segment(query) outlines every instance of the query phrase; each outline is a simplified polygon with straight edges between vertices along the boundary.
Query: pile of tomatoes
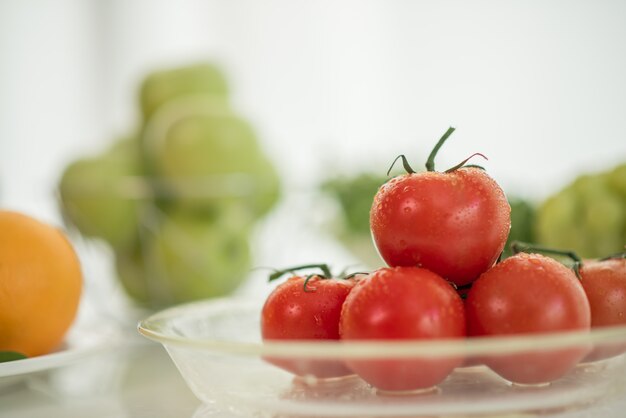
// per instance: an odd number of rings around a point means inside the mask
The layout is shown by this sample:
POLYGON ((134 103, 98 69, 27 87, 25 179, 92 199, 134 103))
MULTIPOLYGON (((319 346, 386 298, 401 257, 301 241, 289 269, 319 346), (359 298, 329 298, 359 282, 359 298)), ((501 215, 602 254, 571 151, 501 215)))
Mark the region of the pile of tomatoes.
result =
MULTIPOLYGON (((510 228, 510 207, 502 189, 481 167, 467 164, 467 160, 444 172, 435 171, 434 158, 438 150, 454 130, 450 128, 438 142, 428 160, 425 172, 415 172, 401 155, 406 173, 390 179, 375 195, 370 214, 370 226, 375 247, 388 266, 375 271, 334 277, 326 265, 308 265, 276 272, 272 279, 293 272, 292 277, 276 287, 266 300, 261 314, 261 331, 264 340, 422 341, 435 340, 460 340, 470 337, 487 337, 589 330, 593 327, 626 324, 626 260, 622 255, 607 259, 582 262, 574 256, 574 268, 527 248, 504 260, 500 259, 510 228), (320 272, 303 275, 296 271, 315 268, 320 272)), ((356 374, 377 389, 389 391, 402 391, 429 388, 443 381, 455 368, 463 365, 466 360, 456 356, 434 358, 321 360, 269 359, 273 363, 295 374, 327 378, 356 374)), ((551 351, 486 357, 480 361, 509 381, 524 384, 546 383, 562 377, 583 360, 595 360, 618 354, 624 349, 594 350, 588 346, 574 346, 551 351)))

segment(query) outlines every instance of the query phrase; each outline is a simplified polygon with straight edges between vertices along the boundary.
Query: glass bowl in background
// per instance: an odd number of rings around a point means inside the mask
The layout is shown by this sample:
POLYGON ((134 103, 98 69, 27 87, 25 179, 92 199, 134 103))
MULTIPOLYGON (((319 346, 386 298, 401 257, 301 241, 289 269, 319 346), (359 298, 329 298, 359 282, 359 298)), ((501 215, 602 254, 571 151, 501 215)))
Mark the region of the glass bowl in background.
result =
POLYGON ((139 333, 163 344, 194 394, 202 401, 222 410, 249 416, 359 416, 393 417, 410 416, 486 416, 525 413, 546 413, 564 411, 606 402, 626 392, 626 356, 622 354, 599 361, 578 364, 564 376, 547 384, 529 385, 514 384, 498 376, 482 363, 496 361, 502 364, 519 364, 524 361, 528 367, 545 366, 545 358, 557 359, 564 353, 580 350, 602 350, 617 353, 626 345, 626 326, 591 331, 498 338, 478 338, 461 341, 395 342, 388 341, 262 342, 260 335, 260 302, 237 299, 218 299, 174 307, 156 314, 140 322, 139 333), (448 358, 463 358, 465 367, 458 367, 437 387, 411 392, 386 392, 377 390, 355 375, 331 379, 317 379, 311 376, 297 377, 265 360, 269 358, 304 364, 332 361, 396 362, 410 367, 411 361, 435 361, 448 358))

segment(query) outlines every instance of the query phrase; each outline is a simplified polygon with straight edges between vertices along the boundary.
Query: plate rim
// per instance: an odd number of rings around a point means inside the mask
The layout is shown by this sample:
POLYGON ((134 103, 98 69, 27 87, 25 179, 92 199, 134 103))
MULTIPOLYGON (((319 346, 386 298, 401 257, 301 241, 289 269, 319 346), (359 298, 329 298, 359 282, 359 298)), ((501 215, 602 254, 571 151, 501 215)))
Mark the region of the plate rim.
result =
POLYGON ((556 333, 517 335, 498 337, 477 337, 456 339, 420 341, 378 340, 329 341, 282 341, 244 342, 231 340, 209 339, 194 339, 162 332, 158 325, 196 310, 216 310, 230 308, 250 309, 261 308, 259 301, 237 297, 225 297, 215 299, 199 301, 172 307, 153 314, 138 323, 137 330, 142 336, 166 345, 209 350, 236 354, 262 356, 278 356, 290 358, 306 357, 311 358, 364 358, 415 357, 416 355, 434 358, 461 355, 477 355, 512 354, 543 349, 563 349, 600 343, 626 343, 626 326, 609 327, 587 331, 567 331, 556 333))
POLYGON ((95 331, 93 325, 77 325, 69 331, 61 348, 56 351, 43 355, 17 360, 0 363, 0 379, 44 371, 51 369, 68 365, 99 352, 108 350, 112 347, 119 343, 119 331, 111 327, 99 332, 95 331))

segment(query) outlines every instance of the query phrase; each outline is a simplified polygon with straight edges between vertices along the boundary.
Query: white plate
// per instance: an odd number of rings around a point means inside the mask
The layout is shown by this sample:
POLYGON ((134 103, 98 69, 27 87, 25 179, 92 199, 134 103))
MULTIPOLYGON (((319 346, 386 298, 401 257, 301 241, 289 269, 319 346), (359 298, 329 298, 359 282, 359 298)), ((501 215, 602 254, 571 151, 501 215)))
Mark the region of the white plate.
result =
POLYGON ((78 325, 71 329, 67 336, 63 345, 56 351, 49 354, 25 359, 0 363, 0 384, 5 378, 23 375, 30 373, 43 371, 69 364, 99 352, 109 350, 114 346, 119 343, 119 333, 117 329, 110 325, 104 327, 102 323, 93 324, 78 325))

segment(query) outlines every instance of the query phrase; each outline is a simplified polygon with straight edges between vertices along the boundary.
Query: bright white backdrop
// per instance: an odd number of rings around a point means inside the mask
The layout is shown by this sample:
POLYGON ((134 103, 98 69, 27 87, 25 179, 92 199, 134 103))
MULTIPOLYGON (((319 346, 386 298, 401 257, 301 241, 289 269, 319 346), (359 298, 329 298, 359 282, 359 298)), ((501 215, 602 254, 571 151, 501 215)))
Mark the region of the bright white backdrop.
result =
POLYGON ((580 171, 598 170, 626 160, 626 52, 626 2, 618 0, 584 1, 357 1, 251 0, 197 1, 4 0, 0 4, 0 205, 27 211, 44 218, 58 219, 51 193, 63 166, 74 157, 98 149, 113 138, 133 128, 137 117, 135 89, 143 74, 153 68, 207 58, 219 62, 229 74, 237 108, 255 123, 267 149, 296 186, 311 186, 334 171, 370 168, 382 171, 397 154, 406 153, 419 162, 449 124, 459 128, 439 159, 440 168, 449 166, 477 150, 489 156, 488 169, 507 191, 539 198, 558 189, 580 171))

